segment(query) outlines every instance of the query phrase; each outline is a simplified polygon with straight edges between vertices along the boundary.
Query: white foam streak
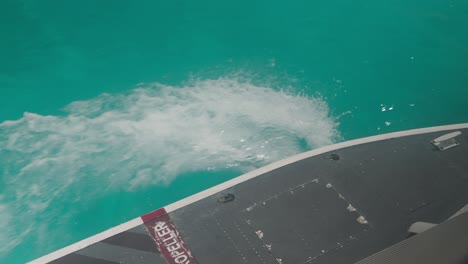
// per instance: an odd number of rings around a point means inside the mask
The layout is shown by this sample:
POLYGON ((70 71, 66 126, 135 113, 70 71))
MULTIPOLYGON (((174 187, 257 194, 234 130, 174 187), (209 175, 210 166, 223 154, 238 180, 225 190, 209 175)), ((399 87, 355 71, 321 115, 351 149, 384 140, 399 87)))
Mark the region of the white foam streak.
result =
POLYGON ((7 245, 0 249, 4 252, 10 250, 17 242, 7 244, 20 234, 7 230, 27 229, 32 225, 22 218, 32 219, 48 207, 55 198, 65 202, 69 199, 92 199, 103 194, 103 189, 136 190, 150 184, 166 184, 179 175, 195 171, 233 169, 244 172, 311 148, 331 144, 337 136, 335 120, 330 117, 326 103, 319 99, 295 95, 231 79, 195 81, 183 87, 177 87, 158 84, 142 85, 127 94, 110 95, 105 94, 91 100, 75 102, 66 107, 67 116, 49 116, 27 113, 19 120, 0 123, 0 168, 7 191, 0 201, 8 204, 9 214, 4 213, 6 207, 0 207, 2 213, 1 226, 0 244, 7 245), (86 183, 86 190, 73 189, 80 183, 86 183), (15 214, 15 224, 7 218, 15 214), (14 225, 25 225, 21 229, 14 225))

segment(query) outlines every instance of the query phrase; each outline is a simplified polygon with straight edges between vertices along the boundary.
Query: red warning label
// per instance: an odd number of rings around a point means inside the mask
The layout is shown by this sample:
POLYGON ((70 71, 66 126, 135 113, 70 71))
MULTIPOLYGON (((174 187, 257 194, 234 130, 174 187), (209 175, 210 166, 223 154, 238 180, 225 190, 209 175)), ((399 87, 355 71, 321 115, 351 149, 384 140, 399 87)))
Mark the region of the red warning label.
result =
POLYGON ((145 225, 153 237, 156 243, 158 249, 164 256, 169 264, 195 264, 197 263, 191 252, 188 248, 173 222, 170 219, 168 214, 163 214, 155 219, 145 223, 145 225))

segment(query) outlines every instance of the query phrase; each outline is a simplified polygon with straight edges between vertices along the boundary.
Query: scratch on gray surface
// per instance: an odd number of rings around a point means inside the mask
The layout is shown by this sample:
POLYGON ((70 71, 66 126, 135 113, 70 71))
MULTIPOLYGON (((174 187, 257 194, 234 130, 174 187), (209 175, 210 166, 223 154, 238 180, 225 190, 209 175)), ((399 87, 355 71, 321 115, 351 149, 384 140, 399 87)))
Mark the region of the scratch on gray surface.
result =
POLYGON ((356 220, 361 224, 368 224, 368 222, 363 216, 359 216, 356 220))

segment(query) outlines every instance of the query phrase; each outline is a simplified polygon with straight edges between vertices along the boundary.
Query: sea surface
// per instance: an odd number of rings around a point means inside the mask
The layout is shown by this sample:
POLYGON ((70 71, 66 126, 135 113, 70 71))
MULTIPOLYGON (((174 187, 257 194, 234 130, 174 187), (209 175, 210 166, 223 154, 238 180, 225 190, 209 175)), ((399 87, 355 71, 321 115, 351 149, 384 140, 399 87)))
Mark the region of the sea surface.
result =
POLYGON ((298 153, 345 140, 414 128, 468 122, 468 0, 391 1, 347 0, 235 1, 203 0, 141 1, 101 0, 60 1, 56 0, 0 0, 0 263, 23 263, 251 170, 298 153))

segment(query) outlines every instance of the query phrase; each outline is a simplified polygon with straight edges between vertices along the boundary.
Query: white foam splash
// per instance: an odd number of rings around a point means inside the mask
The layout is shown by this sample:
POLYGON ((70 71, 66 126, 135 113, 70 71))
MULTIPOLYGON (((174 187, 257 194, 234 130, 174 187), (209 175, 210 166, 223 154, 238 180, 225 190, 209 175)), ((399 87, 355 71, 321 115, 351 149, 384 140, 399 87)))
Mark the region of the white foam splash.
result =
POLYGON ((134 190, 152 184, 166 184, 181 174, 194 171, 217 170, 234 167, 242 173, 308 149, 330 144, 337 136, 335 120, 330 117, 327 105, 320 99, 296 95, 227 78, 214 80, 195 81, 183 87, 177 87, 158 84, 143 84, 126 94, 109 95, 105 94, 91 100, 74 102, 67 106, 65 116, 47 116, 26 112, 22 119, 0 123, 0 169, 7 192, 0 202, 8 202, 10 214, 15 216, 15 223, 1 226, 0 251, 4 252, 14 247, 14 243, 4 244, 18 236, 17 232, 4 232, 10 230, 19 230, 16 225, 25 224, 24 231, 30 225, 26 219, 45 210, 54 199, 72 203, 78 199, 92 199, 108 190, 134 190), (85 183, 86 189, 73 188, 79 183, 85 183))

